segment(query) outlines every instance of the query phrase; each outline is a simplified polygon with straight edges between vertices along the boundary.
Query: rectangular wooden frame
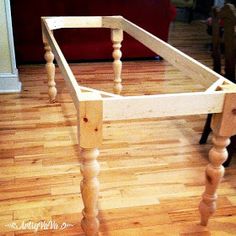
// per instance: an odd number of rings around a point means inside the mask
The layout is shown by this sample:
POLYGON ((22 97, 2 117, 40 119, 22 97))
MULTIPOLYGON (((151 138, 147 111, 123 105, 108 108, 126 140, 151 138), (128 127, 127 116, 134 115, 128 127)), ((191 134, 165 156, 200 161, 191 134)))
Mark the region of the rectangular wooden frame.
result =
POLYGON ((95 235, 98 231, 99 223, 97 219, 97 209, 96 205, 99 190, 97 177, 99 170, 99 165, 97 161, 98 149, 102 141, 102 122, 108 120, 119 120, 184 115, 205 114, 212 113, 216 114, 212 126, 215 137, 214 145, 218 148, 218 153, 213 153, 209 164, 206 171, 207 176, 211 176, 206 180, 206 188, 200 205, 201 223, 206 226, 209 217, 214 211, 214 203, 216 199, 216 189, 223 174, 222 166, 221 165, 227 157, 222 154, 219 162, 216 157, 221 152, 225 152, 225 148, 228 144, 228 138, 236 133, 236 125, 235 116, 231 111, 235 109, 236 99, 236 89, 234 84, 222 76, 165 42, 129 21, 120 16, 99 16, 95 17, 41 17, 42 26, 43 40, 45 47, 45 58, 47 62, 46 67, 48 76, 49 94, 51 100, 54 101, 56 96, 56 88, 54 79, 55 73, 55 68, 53 63, 54 55, 68 87, 78 114, 78 140, 82 155, 81 171, 83 178, 81 186, 81 190, 85 207, 84 212, 84 217, 82 221, 82 227, 86 235, 95 235), (77 82, 53 35, 53 30, 63 28, 110 28, 114 51, 113 52, 114 61, 113 64, 115 76, 114 85, 114 91, 119 94, 122 88, 121 81, 121 53, 120 49, 124 31, 169 62, 197 83, 201 84, 206 90, 202 92, 141 96, 128 96, 124 97, 118 94, 109 93, 81 86, 77 82), (211 175, 211 168, 220 174, 211 175), (231 122, 232 128, 229 130, 227 122, 231 122), (218 143, 223 140, 224 145, 218 143))

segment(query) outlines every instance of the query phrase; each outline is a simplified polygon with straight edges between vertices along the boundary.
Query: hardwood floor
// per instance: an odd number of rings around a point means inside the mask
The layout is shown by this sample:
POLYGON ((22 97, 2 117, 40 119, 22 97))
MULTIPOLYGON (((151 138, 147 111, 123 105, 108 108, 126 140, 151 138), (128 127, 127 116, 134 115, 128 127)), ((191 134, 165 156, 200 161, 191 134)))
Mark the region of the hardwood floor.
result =
MULTIPOLYGON (((208 151, 210 147, 210 140, 206 146, 198 144, 206 116, 187 116, 160 119, 114 122, 105 122, 104 127, 104 141, 99 159, 101 166, 100 182, 101 186, 99 202, 100 236, 147 235, 179 235, 183 236, 236 235, 236 160, 235 155, 230 167, 226 169, 225 177, 219 188, 218 208, 207 227, 199 226, 198 206, 204 187, 204 170, 208 162, 208 151)), ((22 94, 0 95, 0 235, 36 235, 73 235, 83 235, 80 226, 82 203, 80 192, 80 176, 78 150, 76 135, 76 112, 58 67, 56 71, 58 94, 57 103, 49 104, 48 100, 46 75, 43 65, 25 65, 19 67, 20 77, 23 84, 22 94), (46 224, 44 229, 26 230, 13 228, 14 226, 23 227, 24 223, 35 224, 40 221, 51 222, 55 228, 60 226, 64 229, 47 230, 46 224)), ((125 95, 166 93, 196 91, 201 91, 202 87, 183 75, 165 61, 146 60, 123 62, 123 81, 125 95)), ((197 21, 190 24, 176 23, 171 28, 170 43, 208 66, 212 66, 210 54, 204 46, 211 41, 205 32, 205 26, 197 21)), ((71 67, 80 84, 112 92, 112 66, 110 62, 88 63, 72 64, 71 67)))

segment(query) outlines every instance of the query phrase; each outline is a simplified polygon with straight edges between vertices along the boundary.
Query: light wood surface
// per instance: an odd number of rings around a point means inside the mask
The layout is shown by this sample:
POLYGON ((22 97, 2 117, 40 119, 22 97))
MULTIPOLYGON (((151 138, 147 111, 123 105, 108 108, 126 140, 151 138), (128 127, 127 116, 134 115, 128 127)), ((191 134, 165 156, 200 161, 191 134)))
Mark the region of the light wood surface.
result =
POLYGON ((122 90, 122 80, 121 76, 122 68, 121 55, 122 57, 121 47, 121 43, 123 39, 123 31, 120 29, 111 29, 111 38, 113 45, 113 50, 114 48, 112 55, 114 59, 113 63, 114 77, 114 81, 113 92, 116 94, 120 94, 122 90))
POLYGON ((48 25, 51 30, 53 30, 63 28, 100 28, 103 26, 102 21, 102 17, 100 16, 96 17, 89 17, 67 16, 68 17, 63 16, 61 17, 43 17, 47 22, 48 25))
POLYGON ((46 41, 45 43, 44 41, 45 48, 44 46, 45 52, 45 53, 44 57, 46 61, 46 65, 45 66, 48 78, 48 87, 49 87, 48 91, 49 97, 51 102, 55 102, 56 97, 57 93, 56 85, 55 80, 55 66, 53 62, 54 58, 54 56, 51 50, 51 48, 46 41))
POLYGON ((197 114, 220 113, 222 109, 225 97, 225 93, 214 93, 196 92, 194 93, 165 94, 158 95, 140 96, 129 97, 113 98, 103 99, 103 104, 104 108, 103 113, 104 120, 119 120, 132 119, 143 118, 164 117, 169 116, 192 115, 197 114))
MULTIPOLYGON (((59 66, 68 87, 69 87, 71 96, 72 96, 76 109, 77 109, 79 105, 78 104, 79 95, 81 92, 80 88, 68 64, 60 48, 53 35, 53 31, 50 31, 47 25, 43 23, 43 18, 42 20, 42 30, 43 42, 49 44, 50 44, 50 50, 52 50, 52 53, 55 57, 56 61, 59 66)), ((56 98, 53 99, 56 100, 56 98)), ((51 71, 46 71, 49 72, 51 71)))
POLYGON ((230 144, 230 137, 236 134, 236 114, 233 114, 233 110, 236 103, 236 96, 233 92, 232 94, 226 94, 224 102, 223 111, 221 114, 213 114, 211 126, 213 133, 213 146, 209 153, 209 159, 210 163, 206 169, 206 183, 205 190, 203 194, 202 200, 199 207, 201 216, 201 224, 205 226, 207 225, 209 218, 216 210, 216 205, 217 195, 216 191, 224 175, 224 167, 221 165, 227 160, 228 154, 226 147, 230 144))
POLYGON ((99 182, 97 177, 99 173, 100 167, 97 158, 99 154, 99 150, 96 148, 81 148, 80 155, 82 159, 80 170, 84 180, 81 181, 81 192, 84 205, 83 213, 83 218, 81 222, 81 226, 84 231, 86 235, 90 235, 92 236, 97 235, 99 228, 99 221, 97 217, 98 213, 98 208, 97 203, 98 205, 99 186, 99 182))
MULTIPOLYGON (((208 160, 207 156, 210 144, 201 146, 197 144, 205 121, 205 116, 191 116, 153 119, 132 121, 107 122, 103 125, 104 139, 98 159, 101 166, 100 181, 100 194, 98 203, 100 226, 100 235, 197 235, 201 236, 210 235, 235 235, 236 227, 236 195, 235 186, 236 166, 234 157, 230 167, 226 169, 225 175, 218 189, 218 209, 209 223, 208 227, 199 226, 198 202, 204 187, 204 170, 208 160)), ((65 222, 74 225, 62 231, 41 230, 40 235, 83 235, 80 224, 83 207, 79 184, 82 178, 78 157, 77 126, 77 114, 65 83, 58 68, 56 68, 56 79, 58 91, 57 102, 49 105, 47 93, 47 80, 43 65, 19 66, 20 75, 24 86, 23 94, 1 95, 0 143, 1 149, 0 179, 1 183, 0 228, 1 235, 27 235, 36 235, 31 231, 23 231, 11 229, 4 225, 13 222, 20 224, 23 220, 27 221, 54 220, 59 224, 65 222)), ((203 91, 204 87, 196 84, 191 80, 165 61, 123 62, 123 95, 139 95, 163 93, 192 92, 203 91)), ((205 46, 209 39, 205 33, 204 25, 194 23, 185 25, 176 23, 170 34, 170 43, 207 65, 212 66, 210 55, 205 46)), ((79 83, 96 89, 112 92, 113 82, 112 64, 108 63, 94 63, 91 68, 91 63, 74 64, 70 66, 79 83)))
POLYGON ((209 157, 210 163, 207 167, 206 170, 206 187, 202 197, 202 201, 201 201, 199 206, 201 217, 201 224, 205 227, 208 223, 209 218, 216 210, 216 205, 217 195, 216 191, 219 185, 224 174, 224 168, 222 165, 227 159, 228 155, 226 147, 229 145, 230 141, 229 137, 222 136, 218 135, 214 128, 213 129, 213 146, 209 153, 209 157))

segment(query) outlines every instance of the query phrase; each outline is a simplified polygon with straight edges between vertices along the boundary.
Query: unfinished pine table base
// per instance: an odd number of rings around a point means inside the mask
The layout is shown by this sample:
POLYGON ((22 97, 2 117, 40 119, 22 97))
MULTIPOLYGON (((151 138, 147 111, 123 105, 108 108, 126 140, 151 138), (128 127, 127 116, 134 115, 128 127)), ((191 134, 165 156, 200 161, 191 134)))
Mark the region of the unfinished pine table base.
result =
POLYGON ((86 235, 92 236, 97 234, 99 230, 98 209, 97 205, 99 192, 99 185, 98 176, 100 168, 97 159, 99 155, 99 148, 102 143, 102 127, 103 121, 134 119, 160 117, 184 115, 206 114, 213 113, 213 118, 211 126, 213 131, 213 146, 209 153, 209 163, 206 168, 206 180, 205 189, 199 207, 202 225, 207 225, 209 217, 215 212, 217 196, 216 191, 219 184, 224 174, 224 168, 222 165, 227 158, 228 154, 226 148, 229 143, 229 138, 236 133, 236 86, 230 81, 163 41, 129 21, 120 16, 100 16, 96 17, 41 17, 43 41, 45 47, 45 51, 46 68, 49 88, 48 92, 51 102, 55 101, 57 93, 55 78, 54 56, 68 87, 77 111, 78 129, 78 141, 80 150, 81 162, 81 172, 83 179, 81 182, 81 190, 84 207, 81 225, 86 235), (201 92, 139 96, 121 96, 122 88, 121 69, 122 71, 121 52, 121 43, 123 39, 123 30, 127 33, 180 70, 186 75, 191 78, 196 82, 204 86, 205 91, 201 92), (77 82, 53 35, 53 30, 63 28, 111 28, 111 38, 113 45, 114 90, 114 94, 81 86, 77 82))

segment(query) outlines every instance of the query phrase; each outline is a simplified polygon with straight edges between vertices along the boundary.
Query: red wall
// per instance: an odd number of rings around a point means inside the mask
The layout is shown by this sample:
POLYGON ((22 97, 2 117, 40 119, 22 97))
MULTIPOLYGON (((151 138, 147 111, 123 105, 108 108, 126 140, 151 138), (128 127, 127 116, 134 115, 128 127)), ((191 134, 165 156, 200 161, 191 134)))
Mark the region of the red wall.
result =
MULTIPOLYGON (((11 0, 13 26, 17 63, 33 63, 44 62, 43 55, 44 54, 42 41, 40 19, 41 16, 89 16, 112 15, 121 15, 137 24, 157 36, 166 41, 168 38, 169 23, 175 16, 175 8, 171 5, 169 0, 138 0, 134 1, 128 0, 112 0, 108 1, 102 0, 98 1, 92 0, 42 0, 38 1, 18 0, 11 0)), ((55 31, 55 36, 66 58, 70 61, 104 59, 111 59, 112 47, 110 39, 110 29, 64 29, 55 31)), ((128 58, 147 57, 154 56, 154 54, 129 36, 125 35, 122 45, 123 58, 128 58)))

